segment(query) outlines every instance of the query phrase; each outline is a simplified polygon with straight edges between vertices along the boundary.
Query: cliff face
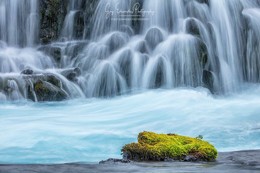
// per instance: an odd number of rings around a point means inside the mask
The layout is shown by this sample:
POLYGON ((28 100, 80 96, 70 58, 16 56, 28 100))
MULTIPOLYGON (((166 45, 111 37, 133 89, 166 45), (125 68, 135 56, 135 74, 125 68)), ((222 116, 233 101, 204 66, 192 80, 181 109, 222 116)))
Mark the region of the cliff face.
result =
MULTIPOLYGON (((47 44, 58 39, 61 33, 67 13, 69 12, 68 9, 71 2, 70 0, 40 0, 40 4, 39 2, 40 8, 40 43, 43 44, 47 44)), ((75 30, 76 28, 75 37, 80 38, 85 37, 85 38, 89 37, 91 28, 92 17, 95 11, 96 6, 98 1, 96 0, 86 0, 81 2, 80 8, 78 12, 77 13, 76 18, 74 22, 75 30)))

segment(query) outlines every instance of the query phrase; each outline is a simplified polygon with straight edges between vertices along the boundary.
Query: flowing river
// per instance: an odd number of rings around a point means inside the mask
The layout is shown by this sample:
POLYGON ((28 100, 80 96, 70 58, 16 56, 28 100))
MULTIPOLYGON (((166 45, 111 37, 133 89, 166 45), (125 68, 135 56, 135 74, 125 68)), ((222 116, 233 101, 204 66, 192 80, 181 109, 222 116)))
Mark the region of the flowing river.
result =
POLYGON ((55 163, 78 162, 95 162, 112 157, 120 158, 120 150, 124 144, 136 141, 137 134, 142 131, 152 131, 164 133, 176 133, 195 137, 201 135, 220 151, 260 149, 260 0, 97 0, 0 0, 0 163, 55 163))

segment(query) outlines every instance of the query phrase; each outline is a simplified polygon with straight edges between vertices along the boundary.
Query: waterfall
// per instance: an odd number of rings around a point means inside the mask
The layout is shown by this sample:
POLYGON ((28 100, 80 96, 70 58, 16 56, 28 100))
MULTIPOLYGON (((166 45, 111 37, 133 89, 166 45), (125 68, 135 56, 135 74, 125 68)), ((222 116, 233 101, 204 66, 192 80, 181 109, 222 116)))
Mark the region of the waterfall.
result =
POLYGON ((37 42, 39 30, 39 19, 38 0, 0 0, 1 17, 0 18, 0 40, 1 40, 7 43, 8 45, 12 46, 21 47, 32 46, 37 42))
POLYGON ((14 100, 23 98, 34 100, 45 100, 37 90, 37 86, 43 86, 51 93, 56 93, 60 98, 91 97, 109 97, 142 90, 159 88, 172 89, 178 87, 206 87, 214 94, 227 94, 241 90, 242 86, 247 83, 260 83, 260 42, 260 4, 258 0, 134 0, 100 0, 94 3, 90 0, 77 0, 65 2, 65 13, 57 39, 46 45, 40 42, 39 36, 41 31, 41 11, 40 0, 0 0, 0 98, 14 100), (95 9, 93 14, 89 14, 91 7, 95 9), (50 76, 54 77, 55 82, 49 80, 50 76), (91 27, 91 33, 86 32, 91 27))

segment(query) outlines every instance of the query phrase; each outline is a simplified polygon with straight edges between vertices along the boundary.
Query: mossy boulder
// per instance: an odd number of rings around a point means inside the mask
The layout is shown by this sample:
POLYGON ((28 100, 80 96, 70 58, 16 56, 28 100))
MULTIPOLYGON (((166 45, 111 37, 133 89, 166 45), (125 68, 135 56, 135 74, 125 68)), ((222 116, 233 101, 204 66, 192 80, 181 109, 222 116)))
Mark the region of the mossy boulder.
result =
POLYGON ((68 96, 67 95, 65 91, 49 82, 38 80, 34 85, 34 90, 38 101, 42 102, 47 101, 61 101, 67 99, 68 96))
POLYGON ((37 102, 54 101, 61 101, 65 100, 69 98, 69 94, 66 91, 61 80, 56 76, 52 74, 44 74, 40 75, 34 74, 35 75, 30 75, 24 76, 26 83, 27 92, 25 97, 29 99, 30 100, 37 102))
POLYGON ((188 161, 214 161, 217 157, 218 153, 214 146, 209 143, 198 138, 194 138, 172 134, 158 134, 151 132, 141 132, 138 137, 138 143, 133 143, 125 145, 122 149, 123 154, 125 159, 136 161, 165 161, 169 160, 188 161))

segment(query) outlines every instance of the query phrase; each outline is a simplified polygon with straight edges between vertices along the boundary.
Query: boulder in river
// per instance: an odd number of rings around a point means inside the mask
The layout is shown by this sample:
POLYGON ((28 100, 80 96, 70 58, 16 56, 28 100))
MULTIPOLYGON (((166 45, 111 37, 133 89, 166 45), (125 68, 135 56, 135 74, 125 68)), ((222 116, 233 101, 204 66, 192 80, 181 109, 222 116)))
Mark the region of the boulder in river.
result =
POLYGON ((122 149, 124 159, 128 159, 134 161, 167 161, 171 160, 184 161, 214 161, 217 157, 218 153, 214 146, 203 140, 174 134, 158 134, 151 132, 141 132, 138 137, 138 143, 133 143, 125 145, 122 149))

